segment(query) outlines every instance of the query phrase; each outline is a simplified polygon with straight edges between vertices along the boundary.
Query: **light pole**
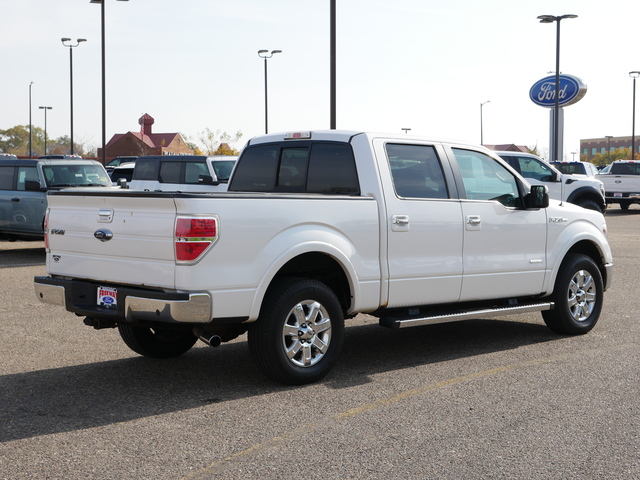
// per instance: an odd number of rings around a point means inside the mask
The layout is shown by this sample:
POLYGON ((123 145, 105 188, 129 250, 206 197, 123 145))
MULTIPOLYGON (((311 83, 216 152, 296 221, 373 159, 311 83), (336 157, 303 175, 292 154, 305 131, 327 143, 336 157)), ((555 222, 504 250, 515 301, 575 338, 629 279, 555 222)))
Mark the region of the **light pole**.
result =
POLYGON ((572 157, 572 161, 575 161, 575 155, 578 153, 576 152, 571 152, 572 157))
POLYGON ((632 149, 631 160, 634 160, 635 154, 635 105, 636 103, 635 98, 636 80, 640 75, 640 71, 633 71, 628 73, 633 80, 633 103, 632 112, 633 110, 632 117, 632 149))
POLYGON ((39 106, 39 109, 43 109, 44 111, 44 155, 48 154, 47 153, 47 110, 51 110, 53 108, 49 106, 39 106))
POLYGON ((483 105, 490 102, 491 101, 485 101, 480 104, 480 122, 481 136, 481 140, 480 145, 483 145, 483 105))
POLYGON ((32 86, 34 82, 32 80, 29 85, 29 158, 32 158, 32 104, 32 86))
MULTIPOLYGON (((101 5, 101 48, 102 82, 102 163, 106 165, 106 84, 105 61, 105 0, 90 0, 90 3, 99 4, 101 5)), ((117 0, 120 1, 129 1, 127 0, 117 0)))
POLYGON ((409 130, 410 132, 411 128, 403 127, 405 128, 401 128, 401 130, 405 131, 405 134, 409 134, 408 133, 409 130))
POLYGON ((562 16, 542 15, 537 17, 540 21, 540 23, 550 23, 557 22, 556 45, 556 61, 555 84, 555 90, 554 95, 555 99, 554 114, 554 160, 558 161, 559 151, 559 122, 560 118, 559 111, 559 84, 560 68, 559 64, 560 50, 560 21, 563 19, 577 18, 577 15, 571 14, 560 15, 562 16))
POLYGON ((608 136, 608 135, 604 137, 607 139, 607 164, 611 163, 610 156, 610 139, 614 137, 610 136, 608 136))
POLYGON ((269 133, 268 132, 268 101, 267 78, 267 59, 272 57, 273 55, 279 53, 283 52, 280 50, 273 50, 270 52, 267 50, 258 50, 258 56, 264 59, 264 77, 265 99, 265 134, 269 133))
POLYGON ((70 69, 70 154, 73 155, 74 154, 73 119, 73 58, 72 56, 73 48, 77 47, 81 43, 87 40, 80 38, 75 41, 78 42, 74 45, 72 44, 68 44, 65 42, 71 42, 71 38, 61 38, 61 41, 64 47, 69 47, 70 69))

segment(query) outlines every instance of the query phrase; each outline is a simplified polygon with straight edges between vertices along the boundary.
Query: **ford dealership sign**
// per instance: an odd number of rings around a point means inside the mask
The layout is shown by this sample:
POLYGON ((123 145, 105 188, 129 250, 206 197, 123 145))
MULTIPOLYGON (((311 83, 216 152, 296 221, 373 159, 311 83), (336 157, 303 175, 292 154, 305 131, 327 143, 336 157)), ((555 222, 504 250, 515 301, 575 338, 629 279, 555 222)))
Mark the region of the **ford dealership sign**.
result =
MULTIPOLYGON (((562 107, 576 103, 585 96, 587 89, 586 85, 580 78, 570 75, 559 75, 559 106, 562 107)), ((531 88, 529 94, 532 101, 538 105, 549 108, 555 108, 555 89, 556 77, 553 75, 544 78, 535 83, 531 88)))

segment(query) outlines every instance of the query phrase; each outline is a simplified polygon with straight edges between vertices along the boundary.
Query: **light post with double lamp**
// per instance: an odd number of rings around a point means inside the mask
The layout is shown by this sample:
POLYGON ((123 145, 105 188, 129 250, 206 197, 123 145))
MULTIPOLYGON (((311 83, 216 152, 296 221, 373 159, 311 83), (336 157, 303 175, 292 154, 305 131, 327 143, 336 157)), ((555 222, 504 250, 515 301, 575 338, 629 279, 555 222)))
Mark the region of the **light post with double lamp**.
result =
POLYGON ((32 80, 29 85, 29 158, 32 158, 32 103, 32 93, 31 95, 32 86, 34 82, 32 80))
POLYGON ((72 57, 73 48, 77 47, 81 43, 86 41, 86 39, 78 38, 75 45, 71 44, 67 44, 66 42, 71 42, 71 38, 61 38, 61 41, 64 47, 69 47, 70 69, 70 154, 73 155, 74 153, 74 140, 73 133, 74 129, 73 116, 74 111, 73 106, 73 55, 72 57))
POLYGON ((44 155, 48 154, 47 153, 47 110, 51 110, 53 108, 49 106, 39 106, 39 109, 43 109, 44 111, 44 155))
POLYGON ((270 52, 267 50, 258 50, 258 56, 264 59, 264 77, 265 99, 265 134, 269 133, 268 132, 268 101, 267 78, 267 59, 271 58, 275 54, 283 52, 280 50, 273 50, 270 52))
MULTIPOLYGON (((102 75, 102 163, 106 165, 106 89, 105 54, 105 0, 90 0, 90 3, 99 4, 101 5, 101 53, 102 75)), ((120 1, 129 1, 127 0, 117 0, 120 1)))
POLYGON ((607 164, 609 164, 611 163, 610 156, 610 139, 614 137, 610 136, 608 136, 608 135, 604 137, 607 139, 607 164))
POLYGON ((480 104, 480 124, 481 136, 481 140, 480 145, 483 145, 483 105, 487 103, 490 103, 490 101, 485 101, 480 104))
POLYGON ((540 23, 550 23, 557 22, 556 49, 556 58, 555 81, 555 91, 554 95, 555 99, 554 114, 554 156, 553 160, 558 161, 559 159, 559 122, 560 118, 559 111, 559 82, 560 70, 559 62, 560 52, 560 21, 564 19, 577 18, 577 15, 571 14, 560 15, 562 16, 542 15, 537 17, 540 21, 540 23))
POLYGON ((633 80, 633 103, 632 112, 633 110, 632 117, 632 147, 631 160, 634 160, 635 154, 635 106, 636 102, 635 98, 636 84, 636 80, 640 75, 640 71, 633 71, 628 73, 633 80))

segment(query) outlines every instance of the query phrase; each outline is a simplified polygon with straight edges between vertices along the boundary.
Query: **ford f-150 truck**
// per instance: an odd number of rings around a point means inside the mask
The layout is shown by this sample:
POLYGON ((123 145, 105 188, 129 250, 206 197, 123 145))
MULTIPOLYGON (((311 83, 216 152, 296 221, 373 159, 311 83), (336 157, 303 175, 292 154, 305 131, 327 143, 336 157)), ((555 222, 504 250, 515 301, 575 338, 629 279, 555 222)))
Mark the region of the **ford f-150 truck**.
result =
POLYGON ((640 160, 619 160, 611 163, 610 169, 608 173, 595 175, 597 179, 603 182, 605 190, 605 196, 607 204, 618 203, 623 210, 627 210, 632 203, 640 203, 640 160))
POLYGON ((603 294, 612 279, 612 256, 606 237, 606 224, 602 213, 550 200, 545 185, 530 185, 504 161, 483 147, 406 136, 343 131, 315 131, 267 135, 250 140, 239 158, 226 193, 147 192, 118 189, 114 191, 51 192, 46 223, 47 276, 35 277, 35 291, 41 302, 66 307, 96 329, 117 327, 125 343, 135 352, 150 357, 175 357, 188 351, 199 338, 213 347, 247 332, 250 351, 260 369, 270 378, 290 385, 319 381, 334 366, 344 341, 344 321, 362 312, 378 317, 381 327, 399 328, 541 310, 544 321, 552 330, 564 334, 583 334, 594 328, 603 306, 603 294))

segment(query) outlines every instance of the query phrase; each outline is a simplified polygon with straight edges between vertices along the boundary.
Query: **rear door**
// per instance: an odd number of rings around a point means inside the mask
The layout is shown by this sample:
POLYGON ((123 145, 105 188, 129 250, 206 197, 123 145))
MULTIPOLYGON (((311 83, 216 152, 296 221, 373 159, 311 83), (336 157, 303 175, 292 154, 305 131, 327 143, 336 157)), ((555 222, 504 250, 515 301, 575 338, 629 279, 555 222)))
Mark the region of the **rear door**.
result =
POLYGON ((452 173, 447 163, 442 163, 443 151, 439 145, 374 139, 375 155, 382 160, 378 163, 389 169, 381 177, 386 196, 389 282, 388 307, 393 307, 454 302, 459 299, 462 282, 463 227, 461 205, 455 197, 452 173))

